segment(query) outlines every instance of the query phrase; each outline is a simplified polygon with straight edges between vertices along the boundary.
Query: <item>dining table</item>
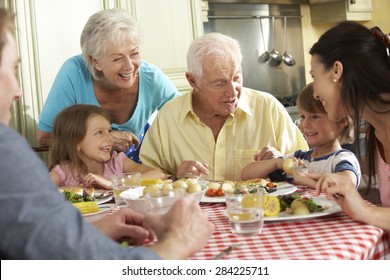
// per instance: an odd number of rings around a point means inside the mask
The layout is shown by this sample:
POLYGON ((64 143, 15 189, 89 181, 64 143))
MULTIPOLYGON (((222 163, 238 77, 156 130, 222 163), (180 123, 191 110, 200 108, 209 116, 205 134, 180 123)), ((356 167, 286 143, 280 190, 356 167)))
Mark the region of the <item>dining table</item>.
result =
POLYGON ((263 260, 333 260, 344 259, 348 260, 377 259, 390 259, 390 240, 389 233, 380 228, 354 221, 343 212, 335 213, 331 215, 314 218, 299 219, 265 222, 261 233, 254 236, 241 236, 235 235, 231 232, 228 219, 224 213, 226 207, 225 203, 201 203, 200 205, 203 210, 208 212, 209 219, 214 225, 214 231, 203 250, 194 255, 191 259, 198 260, 212 259, 224 250, 233 244, 238 244, 229 254, 224 255, 222 259, 263 260))
MULTIPOLYGON (((378 227, 354 221, 341 210, 324 215, 316 215, 301 217, 297 216, 285 217, 280 219, 274 218, 269 221, 265 220, 261 233, 251 236, 233 234, 230 229, 229 220, 226 214, 226 203, 220 199, 215 202, 210 202, 210 198, 200 202, 200 207, 207 212, 209 221, 213 223, 214 230, 204 248, 189 259, 194 260, 210 260, 214 259, 239 260, 359 260, 369 260, 390 259, 390 236, 388 232, 378 227), (224 250, 228 253, 221 254, 224 250)), ((313 190, 303 191, 298 189, 300 196, 317 196, 313 190)), ((109 213, 116 212, 114 207, 109 213)), ((319 195, 326 199, 324 193, 319 195)))

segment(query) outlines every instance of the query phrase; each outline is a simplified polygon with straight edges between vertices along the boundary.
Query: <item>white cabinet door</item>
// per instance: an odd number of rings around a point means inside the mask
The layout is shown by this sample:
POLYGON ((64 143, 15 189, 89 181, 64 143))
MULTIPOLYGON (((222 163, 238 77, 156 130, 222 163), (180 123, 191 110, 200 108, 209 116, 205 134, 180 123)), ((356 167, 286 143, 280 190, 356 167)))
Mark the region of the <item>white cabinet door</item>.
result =
POLYGON ((312 23, 316 24, 341 22, 346 20, 365 21, 371 20, 372 4, 372 0, 339 0, 337 1, 327 2, 321 1, 321 3, 315 4, 314 3, 310 6, 312 23))
POLYGON ((183 92, 188 90, 189 86, 185 78, 186 64, 186 56, 187 50, 192 40, 203 33, 203 26, 200 0, 135 0, 135 15, 144 33, 144 41, 140 47, 141 54, 144 59, 160 67, 171 79, 179 90, 183 92))

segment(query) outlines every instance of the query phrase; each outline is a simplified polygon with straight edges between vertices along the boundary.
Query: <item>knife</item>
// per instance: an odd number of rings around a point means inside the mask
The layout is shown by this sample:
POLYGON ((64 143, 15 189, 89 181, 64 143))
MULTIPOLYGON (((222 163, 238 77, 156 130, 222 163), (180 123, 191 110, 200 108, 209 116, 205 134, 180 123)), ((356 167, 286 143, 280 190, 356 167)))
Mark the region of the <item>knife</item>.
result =
POLYGON ((234 244, 233 244, 229 246, 221 252, 214 257, 213 260, 217 260, 222 258, 227 255, 233 250, 242 244, 240 243, 236 243, 234 244))

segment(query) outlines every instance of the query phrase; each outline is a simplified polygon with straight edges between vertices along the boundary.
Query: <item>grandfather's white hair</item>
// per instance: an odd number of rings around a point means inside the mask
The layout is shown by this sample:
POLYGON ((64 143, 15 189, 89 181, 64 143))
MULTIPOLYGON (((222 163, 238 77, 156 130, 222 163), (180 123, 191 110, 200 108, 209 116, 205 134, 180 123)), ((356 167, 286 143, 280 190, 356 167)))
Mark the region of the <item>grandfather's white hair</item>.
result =
POLYGON ((101 73, 95 69, 90 58, 91 55, 98 60, 103 58, 109 45, 120 43, 129 38, 130 38, 133 43, 138 46, 141 42, 142 36, 140 28, 138 24, 131 16, 127 10, 115 8, 113 9, 108 9, 102 10, 92 15, 88 20, 83 29, 80 39, 80 43, 84 60, 86 62, 87 66, 95 79, 101 78, 101 73))
POLYGON ((187 67, 188 71, 194 76, 196 80, 201 80, 203 73, 202 66, 205 59, 212 55, 218 57, 223 58, 227 58, 233 57, 236 61, 237 65, 241 65, 242 61, 242 54, 240 46, 238 41, 226 35, 216 32, 208 33, 194 40, 191 44, 187 53, 187 67))

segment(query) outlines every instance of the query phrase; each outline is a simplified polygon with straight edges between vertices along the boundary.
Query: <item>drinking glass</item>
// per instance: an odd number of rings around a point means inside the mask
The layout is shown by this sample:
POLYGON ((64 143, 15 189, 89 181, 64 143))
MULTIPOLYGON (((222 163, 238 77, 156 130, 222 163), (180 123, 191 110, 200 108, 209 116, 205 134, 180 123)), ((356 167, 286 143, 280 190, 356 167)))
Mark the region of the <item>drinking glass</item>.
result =
POLYGON ((182 189, 179 188, 167 191, 163 191, 161 190, 148 193, 144 196, 146 202, 151 212, 161 215, 164 214, 169 211, 173 204, 180 198, 186 195, 187 195, 186 191, 182 189))
POLYGON ((227 213, 231 230, 235 235, 245 235, 247 236, 260 234, 263 228, 264 218, 264 210, 263 206, 264 200, 264 194, 262 190, 260 190, 256 193, 242 194, 229 193, 225 193, 227 209, 227 213))
POLYGON ((111 180, 113 184, 113 191, 116 205, 119 206, 124 205, 126 204, 124 200, 120 196, 121 193, 126 190, 137 187, 141 186, 141 173, 139 172, 131 172, 129 173, 122 173, 116 174, 111 177, 111 180))

